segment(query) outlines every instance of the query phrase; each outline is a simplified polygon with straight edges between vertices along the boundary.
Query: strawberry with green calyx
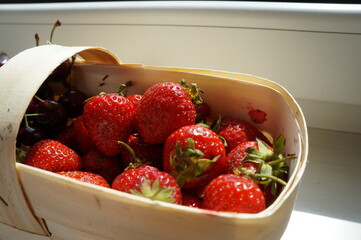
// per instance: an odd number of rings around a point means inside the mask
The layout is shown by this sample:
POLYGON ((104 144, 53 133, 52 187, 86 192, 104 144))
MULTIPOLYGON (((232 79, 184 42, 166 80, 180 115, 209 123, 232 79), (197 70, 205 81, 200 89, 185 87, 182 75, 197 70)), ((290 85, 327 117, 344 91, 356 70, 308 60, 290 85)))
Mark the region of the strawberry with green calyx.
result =
POLYGON ((203 91, 198 87, 196 83, 191 83, 191 85, 188 84, 185 79, 182 79, 180 85, 186 90, 192 101, 194 105, 198 105, 203 103, 203 99, 201 97, 201 93, 203 93, 203 91))
POLYGON ((163 160, 164 170, 172 175, 177 181, 180 186, 185 189, 195 189, 207 183, 212 179, 220 174, 223 170, 225 158, 225 151, 223 143, 219 137, 209 128, 199 125, 191 125, 180 128, 169 136, 165 144, 163 156, 163 160))
POLYGON ((45 139, 38 142, 31 147, 26 156, 24 160, 24 164, 54 172, 65 171, 71 171, 80 170, 82 166, 82 161, 80 156, 73 150, 57 141, 48 139, 45 139))
MULTIPOLYGON (((256 141, 247 141, 240 144, 227 155, 226 162, 226 172, 249 177, 253 179, 258 185, 263 185, 263 189, 267 189, 275 197, 286 184, 286 181, 288 173, 288 165, 285 163, 295 158, 294 156, 284 157, 282 153, 285 145, 285 139, 283 134, 276 139, 273 149, 260 139, 256 141)), ((267 197, 268 200, 271 197, 267 197)))
POLYGON ((84 106, 83 117, 84 124, 89 134, 98 150, 107 156, 113 156, 119 154, 122 148, 118 143, 119 140, 125 142, 133 131, 134 127, 134 118, 135 112, 133 104, 126 98, 117 94, 101 94, 91 98, 84 106))
POLYGON ((169 82, 163 82, 154 85, 147 89, 137 107, 135 120, 136 130, 144 141, 151 144, 163 144, 170 134, 181 127, 194 124, 195 123, 196 113, 191 97, 181 84, 169 82))
POLYGON ((57 174, 72 178, 77 180, 80 181, 97 185, 105 187, 110 188, 110 186, 106 180, 101 176, 100 175, 89 172, 79 171, 63 171, 61 172, 57 172, 57 174))
POLYGON ((120 191, 148 198, 152 200, 156 200, 161 201, 178 204, 182 204, 182 197, 180 189, 175 180, 171 175, 165 172, 161 171, 154 167, 148 165, 144 165, 137 168, 125 170, 125 171, 115 178, 112 184, 112 188, 120 191))
POLYGON ((262 211, 266 208, 265 198, 263 193, 259 186, 251 179, 233 174, 223 174, 214 179, 205 187, 203 200, 202 204, 202 208, 211 210, 220 211, 243 213, 258 213, 262 211))
POLYGON ((245 121, 241 119, 235 118, 224 118, 221 122, 218 134, 222 137, 227 141, 227 145, 226 150, 227 154, 234 148, 239 144, 245 141, 254 141, 258 138, 265 142, 269 145, 271 145, 270 141, 264 136, 262 132, 257 129, 256 127, 245 121))

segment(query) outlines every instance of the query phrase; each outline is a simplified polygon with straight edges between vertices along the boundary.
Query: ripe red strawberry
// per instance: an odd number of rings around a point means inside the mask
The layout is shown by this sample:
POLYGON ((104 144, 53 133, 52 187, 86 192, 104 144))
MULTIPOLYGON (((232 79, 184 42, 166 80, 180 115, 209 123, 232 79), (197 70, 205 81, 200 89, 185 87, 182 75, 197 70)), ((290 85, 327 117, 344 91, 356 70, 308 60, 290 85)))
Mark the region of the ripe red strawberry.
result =
POLYGON ((200 208, 202 207, 202 203, 200 199, 194 194, 187 192, 183 192, 182 195, 182 205, 195 208, 200 208))
POLYGON ((145 197, 153 200, 157 200, 162 201, 179 204, 182 204, 182 197, 180 189, 175 180, 172 176, 165 172, 161 171, 154 167, 147 165, 143 165, 138 168, 126 170, 121 174, 115 178, 112 184, 112 188, 123 192, 130 193, 136 195, 145 197))
POLYGON ((64 171, 60 172, 57 172, 57 175, 58 174, 72 178, 80 181, 97 185, 105 187, 110 188, 110 186, 106 180, 101 176, 93 173, 81 171, 64 171))
POLYGON ((144 95, 137 94, 133 94, 126 97, 126 98, 130 100, 133 104, 134 108, 136 108, 141 100, 143 96, 144 95))
MULTIPOLYGON (((133 150, 135 155, 141 162, 141 163, 153 166, 161 170, 163 169, 163 144, 150 144, 146 143, 140 138, 139 134, 134 133, 136 134, 131 134, 129 138, 127 143, 129 147, 133 150)), ((130 163, 135 163, 134 160, 135 160, 131 153, 126 149, 124 149, 121 153, 122 160, 124 164, 125 167, 129 166, 130 163)))
POLYGON ((76 134, 74 130, 73 125, 69 126, 68 126, 63 130, 56 136, 53 139, 63 144, 76 151, 78 150, 77 147, 78 145, 76 139, 76 134))
POLYGON ((243 120, 236 118, 227 118, 222 120, 218 134, 225 139, 227 143, 226 152, 228 153, 239 144, 244 141, 254 141, 258 138, 265 142, 269 145, 271 145, 268 139, 264 136, 262 132, 255 127, 249 123, 243 120))
POLYGON ((219 176, 211 181, 206 187, 202 205, 203 208, 212 210, 242 213, 257 213, 263 211, 266 207, 264 194, 256 183, 252 180, 247 178, 232 174, 225 174, 219 176))
POLYGON ((144 140, 146 143, 155 144, 163 144, 172 132, 183 126, 190 125, 195 123, 196 113, 195 108, 190 96, 182 85, 176 83, 166 82, 153 85, 145 92, 142 99, 139 103, 136 113, 136 130, 144 140))
POLYGON ((212 179, 217 176, 223 171, 225 159, 225 149, 222 141, 215 132, 206 127, 198 125, 188 125, 177 130, 169 136, 165 144, 163 158, 164 170, 174 176, 180 186, 185 189, 195 189, 207 183, 212 179))
POLYGON ((104 155, 96 149, 93 149, 83 156, 82 160, 83 164, 83 170, 89 172, 91 172, 99 175, 103 177, 109 183, 111 183, 114 179, 117 176, 122 172, 124 168, 121 159, 117 156, 106 156, 104 155))
POLYGON ((226 173, 234 173, 238 175, 250 177, 258 184, 262 187, 266 197, 267 203, 273 202, 275 198, 286 184, 288 173, 288 166, 286 162, 296 157, 293 156, 285 157, 282 152, 285 146, 285 139, 283 135, 281 135, 276 140, 273 148, 269 146, 264 142, 257 138, 257 141, 248 141, 242 143, 235 148, 227 155, 226 162, 226 173))
POLYGON ((256 172, 258 168, 258 164, 248 161, 243 161, 244 157, 248 154, 246 151, 247 148, 252 147, 258 150, 258 146, 257 141, 245 141, 241 143, 236 147, 229 153, 227 155, 225 163, 225 173, 234 173, 234 169, 238 169, 238 168, 246 165, 247 169, 251 169, 255 172, 256 172))
POLYGON ((84 124, 97 148, 105 155, 112 156, 119 154, 121 151, 121 147, 118 143, 118 141, 126 141, 133 130, 134 126, 134 108, 132 103, 124 97, 117 94, 102 94, 94 97, 85 104, 83 114, 83 118, 84 124))
POLYGON ((54 172, 65 171, 69 171, 80 170, 82 165, 82 161, 80 156, 73 150, 57 141, 48 139, 46 139, 38 142, 31 147, 24 160, 24 163, 31 166, 54 172))
POLYGON ((96 149, 96 147, 94 143, 89 134, 88 130, 85 128, 82 115, 79 115, 74 121, 72 126, 74 131, 75 138, 78 151, 83 155, 93 149, 96 149))

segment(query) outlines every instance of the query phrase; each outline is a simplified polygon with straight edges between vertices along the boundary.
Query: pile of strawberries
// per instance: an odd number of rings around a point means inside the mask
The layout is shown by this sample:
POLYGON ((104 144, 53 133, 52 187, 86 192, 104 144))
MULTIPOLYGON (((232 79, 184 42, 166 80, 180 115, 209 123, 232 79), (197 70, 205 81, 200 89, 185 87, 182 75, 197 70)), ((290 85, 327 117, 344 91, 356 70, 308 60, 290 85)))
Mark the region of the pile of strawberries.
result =
POLYGON ((28 147, 22 163, 83 181, 156 200, 193 207, 222 211, 245 213, 259 213, 275 200, 286 183, 288 176, 288 166, 286 162, 294 157, 285 157, 282 152, 286 140, 282 135, 273 142, 266 138, 262 132, 248 122, 237 118, 209 119, 211 107, 202 101, 201 92, 195 83, 190 85, 183 81, 181 83, 165 82, 154 84, 142 94, 125 96, 122 92, 116 93, 101 93, 86 100, 79 115, 68 120, 66 127, 53 136, 37 140, 35 144, 28 147))

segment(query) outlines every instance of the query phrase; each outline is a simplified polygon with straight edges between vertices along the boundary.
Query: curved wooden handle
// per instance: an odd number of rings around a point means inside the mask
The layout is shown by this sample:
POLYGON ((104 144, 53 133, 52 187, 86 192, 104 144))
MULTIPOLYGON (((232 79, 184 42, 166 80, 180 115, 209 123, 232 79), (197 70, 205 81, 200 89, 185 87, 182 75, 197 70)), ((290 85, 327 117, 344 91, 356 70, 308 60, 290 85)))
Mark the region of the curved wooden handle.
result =
POLYGON ((0 68, 0 171, 0 222, 15 227, 24 231, 30 232, 41 235, 49 235, 41 220, 37 219, 33 214, 25 198, 16 172, 15 163, 16 157, 15 153, 16 139, 19 126, 28 105, 34 95, 41 85, 53 71, 57 67, 66 60, 77 54, 87 62, 110 64, 121 64, 120 60, 113 54, 105 49, 93 47, 67 47, 56 45, 45 45, 25 50, 14 57, 0 68))

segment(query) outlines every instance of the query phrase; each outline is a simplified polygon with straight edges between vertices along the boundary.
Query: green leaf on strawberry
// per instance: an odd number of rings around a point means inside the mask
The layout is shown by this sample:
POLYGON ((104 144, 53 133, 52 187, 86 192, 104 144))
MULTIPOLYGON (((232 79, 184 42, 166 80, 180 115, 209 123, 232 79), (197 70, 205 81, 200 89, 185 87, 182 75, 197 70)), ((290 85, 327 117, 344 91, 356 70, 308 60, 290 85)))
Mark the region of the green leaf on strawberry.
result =
POLYGON ((157 179, 151 184, 149 180, 145 179, 142 183, 139 190, 134 189, 130 189, 130 194, 131 192, 134 196, 135 195, 148 198, 152 200, 164 201, 165 202, 173 203, 176 201, 175 200, 172 196, 174 189, 174 187, 168 187, 168 188, 160 186, 160 184, 159 179, 157 179))

